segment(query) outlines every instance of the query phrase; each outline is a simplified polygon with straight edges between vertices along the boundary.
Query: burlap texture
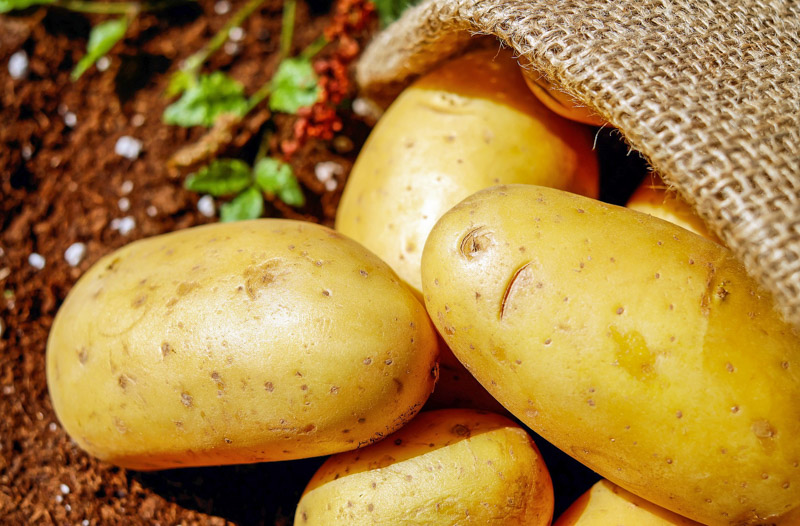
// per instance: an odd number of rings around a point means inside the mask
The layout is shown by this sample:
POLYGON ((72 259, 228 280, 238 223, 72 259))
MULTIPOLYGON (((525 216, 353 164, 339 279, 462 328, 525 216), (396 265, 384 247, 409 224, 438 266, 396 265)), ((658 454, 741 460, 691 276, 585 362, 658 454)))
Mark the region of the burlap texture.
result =
POLYGON ((357 80, 365 91, 375 93, 401 86, 461 49, 474 34, 493 35, 527 59, 542 74, 618 128, 632 147, 642 153, 657 172, 686 198, 713 231, 735 252, 749 271, 774 296, 787 321, 800 328, 800 2, 755 0, 642 0, 635 2, 613 2, 606 0, 426 0, 377 36, 365 51, 357 68, 357 80))

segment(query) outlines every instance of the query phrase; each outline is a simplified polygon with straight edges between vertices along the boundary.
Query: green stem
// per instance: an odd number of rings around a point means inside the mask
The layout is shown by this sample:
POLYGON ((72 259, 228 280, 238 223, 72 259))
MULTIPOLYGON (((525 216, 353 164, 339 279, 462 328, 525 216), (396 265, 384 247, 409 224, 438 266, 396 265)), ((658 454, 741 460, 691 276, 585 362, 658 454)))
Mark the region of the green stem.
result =
POLYGON ((326 37, 325 35, 321 35, 311 43, 300 53, 300 57, 304 59, 310 60, 316 56, 330 41, 326 37))
POLYGON ((193 0, 155 0, 151 2, 102 2, 91 0, 56 0, 53 5, 72 11, 94 14, 134 14, 140 12, 162 10, 181 3, 185 3, 193 0))
POLYGON ((263 135, 257 152, 253 162, 253 169, 257 165, 259 161, 267 156, 269 152, 269 142, 271 134, 269 131, 265 131, 263 135))
POLYGON ((246 113, 248 113, 257 106, 265 99, 270 95, 272 87, 270 78, 270 80, 263 84, 248 100, 248 108, 246 113))
POLYGON ((220 30, 207 42, 205 46, 186 59, 184 64, 181 69, 188 72, 197 73, 204 62, 215 52, 221 48, 228 38, 230 30, 241 25, 249 16, 263 4, 265 0, 249 0, 245 5, 236 12, 220 30))
MULTIPOLYGON (((248 100, 249 104, 246 114, 248 113, 270 95, 272 87, 272 79, 270 79, 260 87, 258 89, 248 100)), ((326 38, 323 34, 310 44, 302 51, 300 55, 302 58, 310 60, 330 42, 326 38)))
POLYGON ((284 0, 281 32, 280 41, 280 55, 281 59, 285 58, 290 56, 293 37, 293 32, 295 23, 296 5, 296 0, 284 0))

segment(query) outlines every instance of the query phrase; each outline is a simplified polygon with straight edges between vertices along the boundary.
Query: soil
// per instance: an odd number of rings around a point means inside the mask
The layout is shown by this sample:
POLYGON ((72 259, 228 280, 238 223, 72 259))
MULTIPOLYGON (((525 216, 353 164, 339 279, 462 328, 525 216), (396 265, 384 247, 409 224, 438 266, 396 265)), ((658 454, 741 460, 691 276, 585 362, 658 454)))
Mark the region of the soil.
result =
MULTIPOLYGON (((290 524, 300 492, 323 459, 228 467, 188 469, 149 473, 126 471, 87 456, 71 441, 55 417, 47 393, 44 362, 47 335, 57 309, 78 277, 103 255, 134 240, 213 221, 197 210, 199 195, 182 188, 185 172, 169 162, 175 151, 200 139, 206 130, 163 125, 160 116, 169 100, 163 96, 170 73, 224 24, 226 17, 215 13, 215 1, 199 0, 197 4, 136 17, 125 39, 111 50, 109 67, 102 72, 94 67, 75 83, 68 78, 72 68, 83 53, 90 26, 105 17, 74 14, 57 8, 36 8, 0 18, 0 291, 0 520, 6 524, 290 524), (126 134, 142 141, 142 153, 133 161, 114 153, 117 140, 126 134), (12 79, 5 64, 20 49, 31 59, 27 78, 12 79), (86 244, 86 255, 74 268, 65 261, 65 250, 77 241, 86 244), (127 234, 113 227, 124 217, 132 217, 136 226, 127 234), (29 260, 33 253, 44 257, 44 267, 38 270, 29 260)), ((293 151, 290 160, 309 203, 298 210, 274 201, 267 208, 267 216, 297 218, 331 225, 346 176, 372 124, 349 110, 355 92, 352 85, 338 86, 342 100, 337 111, 343 127, 333 135, 310 132, 301 146, 293 142, 299 117, 275 117, 273 150, 293 151), (343 167, 333 190, 315 177, 314 168, 320 161, 333 161, 343 167)), ((282 1, 269 0, 243 24, 244 39, 227 52, 216 53, 207 68, 220 68, 243 83, 250 94, 268 80, 277 65, 282 1)), ((622 201, 644 168, 637 156, 628 156, 613 133, 602 132, 598 138, 603 144, 607 200, 622 201)), ((557 507, 562 510, 597 477, 539 441, 546 455, 554 459, 551 468, 559 497, 557 507)), ((298 2, 295 52, 303 48, 335 23, 335 6, 320 0, 313 3, 298 2)), ((260 130, 268 115, 261 110, 235 128, 233 138, 221 154, 243 156, 254 155, 260 130)), ((367 39, 375 24, 348 39, 349 54, 367 39)), ((231 0, 231 13, 245 2, 231 0)))

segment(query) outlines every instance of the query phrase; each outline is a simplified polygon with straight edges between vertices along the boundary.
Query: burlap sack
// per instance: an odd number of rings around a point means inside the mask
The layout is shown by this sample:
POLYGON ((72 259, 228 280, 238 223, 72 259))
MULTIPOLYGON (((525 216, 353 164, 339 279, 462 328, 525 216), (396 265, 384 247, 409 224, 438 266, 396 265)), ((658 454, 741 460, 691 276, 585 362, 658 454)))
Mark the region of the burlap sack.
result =
POLYGON ((713 230, 744 263, 750 273, 773 295, 787 320, 800 328, 800 2, 789 0, 650 0, 628 1, 592 0, 426 0, 377 36, 361 57, 356 76, 364 91, 375 93, 399 87, 463 48, 473 34, 493 35, 524 57, 550 81, 592 109, 620 130, 630 145, 643 154, 665 181, 675 186, 713 230))

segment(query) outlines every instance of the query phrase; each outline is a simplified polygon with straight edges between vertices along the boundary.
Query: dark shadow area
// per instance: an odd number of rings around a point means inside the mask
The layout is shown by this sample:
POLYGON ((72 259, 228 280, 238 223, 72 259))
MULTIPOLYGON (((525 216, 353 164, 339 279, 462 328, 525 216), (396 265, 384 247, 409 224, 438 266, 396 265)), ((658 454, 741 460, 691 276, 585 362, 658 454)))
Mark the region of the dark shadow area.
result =
POLYGON ((624 206, 627 201, 644 177, 650 170, 649 165, 637 151, 632 151, 624 141, 619 131, 614 128, 604 128, 597 131, 596 136, 596 148, 600 171, 600 200, 614 204, 624 206))
POLYGON ((153 77, 165 73, 169 68, 172 62, 164 56, 144 53, 139 53, 134 55, 120 55, 121 63, 120 67, 114 79, 115 85, 115 90, 122 104, 128 101, 134 96, 136 92, 148 85, 153 77))
POLYGON ((332 0, 308 0, 307 3, 311 12, 312 16, 319 16, 331 12, 333 3, 332 0))
POLYGON ((529 431, 541 453, 553 482, 555 502, 554 511, 554 522, 568 507, 601 478, 600 476, 533 432, 529 431))
POLYGON ((63 35, 71 39, 87 38, 91 29, 91 24, 86 15, 76 12, 57 7, 51 7, 46 9, 46 13, 42 21, 42 23, 48 33, 55 35, 63 35))
POLYGON ((240 526, 259 525, 292 524, 294 517, 294 512, 304 488, 315 472, 327 457, 319 457, 308 459, 268 463, 213 467, 179 469, 151 472, 128 471, 128 476, 164 498, 185 508, 221 517, 240 526))

